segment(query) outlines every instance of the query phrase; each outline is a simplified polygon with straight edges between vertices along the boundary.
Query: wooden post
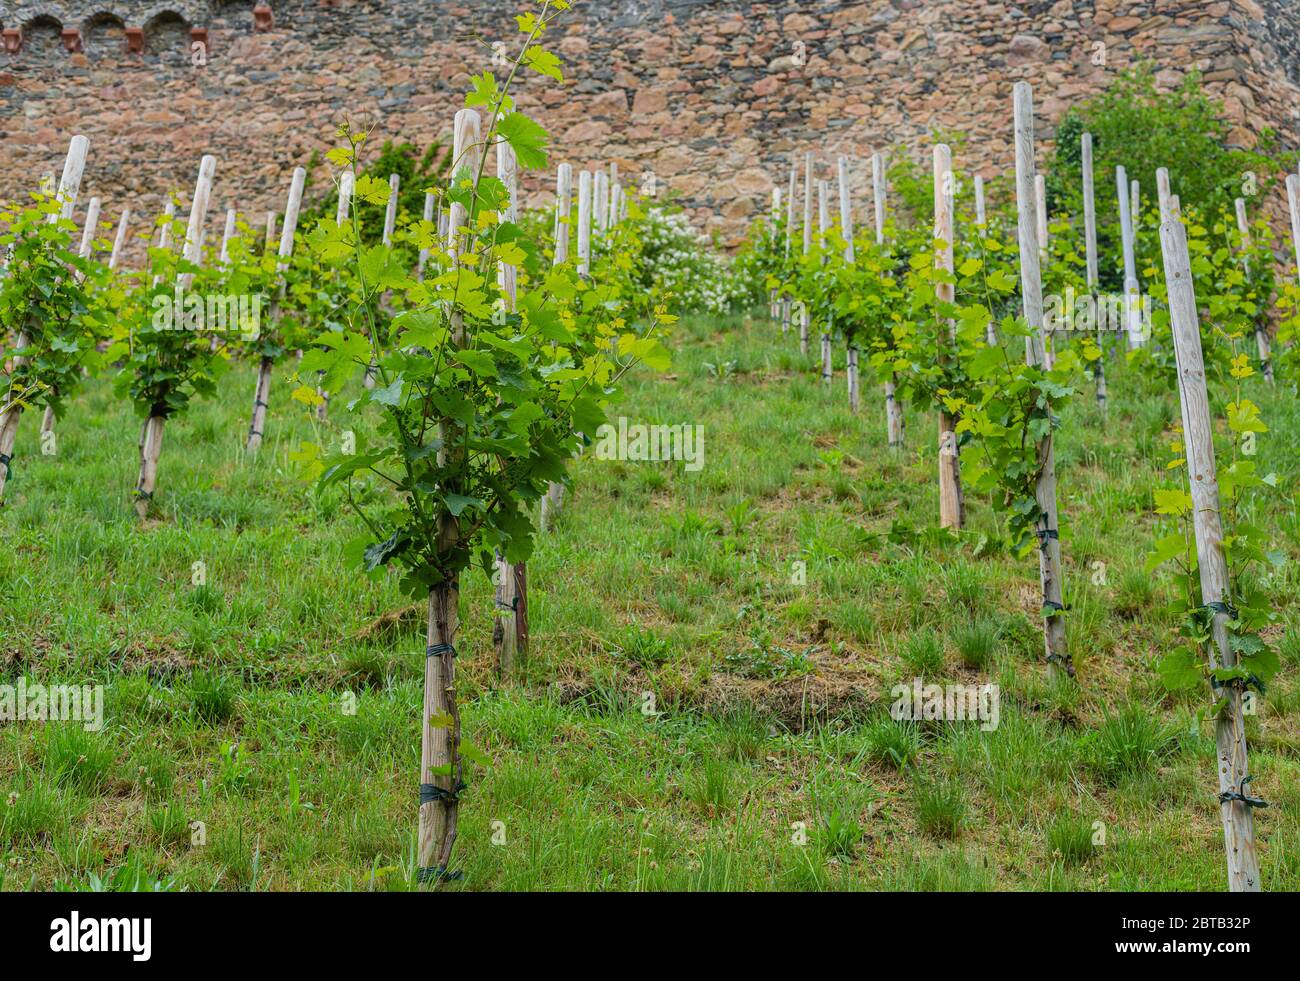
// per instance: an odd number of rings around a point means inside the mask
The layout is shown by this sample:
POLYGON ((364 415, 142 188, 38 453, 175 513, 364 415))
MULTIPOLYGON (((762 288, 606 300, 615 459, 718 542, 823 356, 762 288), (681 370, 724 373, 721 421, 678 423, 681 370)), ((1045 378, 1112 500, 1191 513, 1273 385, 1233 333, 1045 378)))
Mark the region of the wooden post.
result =
MULTIPOLYGON (((286 206, 278 253, 279 259, 278 268, 281 274, 286 270, 293 253, 296 229, 305 184, 306 174, 305 168, 299 167, 294 170, 286 206)), ((246 445, 247 452, 256 452, 262 443, 274 362, 270 356, 260 358, 251 423, 246 445)), ((278 321, 280 315, 278 301, 272 306, 271 315, 273 322, 278 321)), ((283 280, 280 284, 280 295, 283 296, 284 286, 283 280)))
POLYGON ((395 232, 395 226, 400 185, 400 175, 395 173, 390 175, 390 189, 386 208, 382 242, 386 246, 391 246, 395 232))
MULTIPOLYGON (((827 257, 826 250, 830 228, 829 201, 829 184, 824 180, 818 180, 818 211, 819 227, 818 242, 821 253, 821 263, 825 264, 827 257)), ((829 318, 822 322, 820 345, 822 381, 827 388, 831 386, 833 377, 832 354, 831 322, 829 318)))
MULTIPOLYGON (((350 203, 354 188, 355 178, 352 170, 346 170, 340 176, 335 222, 340 228, 350 223, 350 203)), ((323 378, 324 372, 318 372, 318 380, 317 392, 322 401, 317 404, 317 419, 322 422, 327 419, 330 393, 322 388, 318 381, 323 378)))
POLYGON ((592 173, 584 169, 579 175, 577 246, 579 274, 585 277, 589 276, 591 255, 592 199, 593 188, 592 173))
POLYGON ((1286 178, 1286 187, 1291 231, 1293 243, 1293 250, 1298 272, 1300 272, 1300 176, 1292 174, 1286 178))
MULTIPOLYGON (((1257 313, 1255 332, 1257 351, 1264 377, 1269 385, 1273 385, 1275 381, 1271 357, 1270 342, 1266 325, 1257 313)), ((1248 280, 1250 275, 1250 264, 1248 254, 1252 245, 1252 240, 1244 200, 1239 197, 1234 200, 1235 213, 1238 230, 1242 240, 1242 248, 1247 254, 1243 258, 1243 267, 1248 280)))
MULTIPOLYGON (((571 165, 562 162, 557 168, 557 185, 554 265, 557 266, 568 260, 568 236, 571 207, 571 196, 572 174, 571 165)), ((543 532, 552 526, 555 514, 561 507, 564 495, 564 485, 560 482, 549 482, 547 493, 541 502, 539 524, 543 532)), ((611 226, 616 223, 617 210, 619 206, 619 186, 615 183, 611 188, 610 217, 611 226)), ((615 163, 612 179, 616 180, 617 168, 615 163)))
POLYGON ((1172 219, 1181 219, 1181 209, 1179 196, 1176 194, 1169 195, 1169 214, 1172 219))
MULTIPOLYGON (((422 216, 424 222, 432 224, 434 220, 434 214, 437 197, 433 191, 426 191, 422 216)), ((431 250, 426 247, 419 250, 417 262, 417 274, 419 279, 423 281, 425 268, 431 250)))
POLYGON ((50 214, 48 220, 51 224, 60 219, 71 220, 79 192, 89 148, 88 138, 82 135, 73 135, 56 194, 61 204, 59 215, 50 214))
POLYGON ((1134 349, 1142 346, 1143 340, 1139 306, 1139 285, 1136 276, 1136 267, 1134 251, 1134 217, 1131 208, 1131 194, 1124 166, 1116 166, 1116 175, 1124 271, 1125 313, 1129 348, 1134 349))
POLYGON ((78 253, 81 258, 87 258, 91 255, 95 233, 99 220, 101 208, 101 201, 99 197, 91 197, 88 202, 87 213, 78 253))
POLYGON ((813 193, 813 156, 811 152, 805 152, 805 176, 803 219, 803 254, 807 254, 811 251, 812 241, 813 193))
MULTIPOLYGON (((141 519, 146 518, 154 494, 166 420, 166 406, 153 406, 146 421, 141 449, 141 463, 136 492, 135 510, 141 519)), ((213 155, 204 155, 201 160, 183 246, 183 258, 196 266, 201 260, 201 244, 203 227, 209 206, 216 161, 213 155)), ((177 286, 179 290, 188 289, 193 276, 183 273, 178 276, 177 286)), ((165 237, 170 241, 170 222, 164 228, 165 237)))
MULTIPOLYGON (((1082 186, 1085 234, 1085 256, 1087 285, 1095 313, 1098 308, 1098 289, 1099 275, 1096 236, 1096 224, 1093 165, 1093 141, 1090 133, 1084 132, 1081 138, 1082 186)), ((1105 374, 1104 357, 1100 357, 1092 364, 1095 384, 1096 399, 1100 413, 1104 420, 1107 413, 1107 386, 1105 374)), ((1098 347, 1102 350, 1101 328, 1098 324, 1097 337, 1098 347)))
MULTIPOLYGON (((770 225, 774 235, 781 209, 781 189, 773 186, 769 219, 770 225)), ((778 290, 775 286, 769 290, 769 316, 776 321, 780 316, 778 296, 778 290)), ((598 192, 596 198, 599 202, 600 197, 598 192)))
POLYGON ((609 207, 607 219, 610 228, 618 223, 621 191, 621 187, 619 183, 619 171, 617 162, 611 162, 610 166, 609 207))
MULTIPOLYGON (((459 576, 454 573, 430 590, 422 718, 418 850, 419 880, 426 882, 445 879, 457 832, 458 794, 462 784, 462 762, 459 751, 460 725, 455 686, 455 643, 458 624, 459 576)), ((453 172, 465 167, 475 174, 479 171, 480 117, 473 109, 457 111, 453 131, 453 172)), ((439 451, 439 464, 454 469, 464 465, 463 446, 451 431, 459 424, 448 418, 439 421, 444 446, 439 451)), ((444 509, 437 517, 439 552, 457 548, 460 538, 459 519, 444 509)), ((463 206, 453 202, 448 225, 448 250, 453 257, 459 254, 461 229, 467 224, 468 214, 463 206)), ((451 314, 451 344, 458 347, 465 342, 463 320, 458 313, 451 314)), ((460 490, 458 478, 448 480, 448 491, 460 490)))
POLYGON ((593 179, 593 223, 597 233, 603 236, 608 228, 608 174, 602 166, 595 173, 593 179))
POLYGON ((886 184, 883 159, 879 153, 875 152, 871 157, 873 181, 873 196, 876 242, 882 245, 884 240, 884 231, 886 200, 886 184))
MULTIPOLYGON (((786 204, 785 253, 786 260, 790 258, 793 231, 795 219, 795 207, 797 184, 797 158, 792 156, 786 204)), ((790 329, 793 298, 787 294, 782 296, 781 301, 782 335, 786 335, 790 329)))
MULTIPOLYGON (((1202 601, 1212 612, 1212 637, 1206 647, 1211 669, 1235 667, 1238 658, 1229 640, 1227 608, 1229 576, 1224 550, 1216 464, 1196 302, 1184 228, 1180 220, 1172 216, 1161 224, 1160 230, 1184 428, 1183 439, 1187 462, 1202 601)), ((1244 799, 1249 774, 1242 704, 1243 686, 1238 683, 1215 684, 1214 697, 1226 703, 1215 720, 1219 796, 1230 892, 1253 892, 1261 889, 1254 834, 1252 805, 1244 799)))
MULTIPOLYGON (((807 256, 811 250, 812 241, 813 160, 811 152, 805 152, 805 176, 803 219, 803 255, 807 256)), ((809 312, 806 302, 800 305, 801 314, 799 328, 800 354, 807 356, 809 349, 809 312)))
POLYGON ((1159 214, 1160 220, 1162 224, 1170 219, 1170 184, 1168 170, 1162 167, 1157 169, 1156 173, 1157 183, 1159 214))
POLYGON ((277 216, 273 211, 267 211, 265 218, 265 231, 264 252, 269 253, 274 247, 277 240, 276 238, 277 216))
MULTIPOLYGON (((495 576, 496 581, 493 637, 499 674, 504 678, 514 677, 527 656, 528 627, 526 595, 527 569, 525 562, 510 564, 499 551, 496 556, 495 576)), ((518 175, 517 157, 512 147, 504 139, 496 142, 497 175, 507 190, 508 203, 500 215, 503 222, 517 221, 518 175)), ((579 262, 589 261, 593 182, 585 170, 580 176, 579 225, 579 262), (585 221, 582 197, 585 184, 588 198, 585 221), (588 231, 584 258, 583 228, 585 223, 588 231)), ((507 310, 514 311, 516 298, 516 269, 512 266, 501 262, 498 267, 498 280, 507 310)), ((600 195, 595 194, 595 201, 599 203, 600 195)))
POLYGON ((229 244, 235 237, 237 222, 237 212, 235 208, 228 208, 225 219, 219 255, 219 262, 223 267, 229 263, 229 244))
MULTIPOLYGON (((227 209, 218 259, 219 265, 224 268, 229 264, 229 248, 231 240, 235 237, 237 218, 237 211, 233 208, 227 209)), ((220 338, 214 333, 210 343, 210 350, 216 352, 220 344, 220 338)))
MULTIPOLYGON (((964 510, 960 477, 960 464, 955 431, 957 419, 940 407, 938 424, 939 494, 940 527, 959 529, 964 525, 964 510)), ((950 150, 946 144, 937 144, 933 149, 933 178, 935 261, 936 270, 949 274, 954 271, 951 183, 952 179, 950 150)), ((955 343, 955 325, 950 319, 940 331, 946 335, 939 340, 938 358, 942 364, 948 362, 953 355, 949 347, 955 343)), ((936 282, 935 291, 938 302, 951 303, 954 299, 954 285, 950 282, 936 282)))
POLYGON ((557 183, 554 262, 557 266, 567 261, 569 253, 569 222, 571 210, 571 195, 572 169, 569 163, 560 163, 557 169, 557 183))
POLYGON ((785 256, 790 255, 795 216, 795 205, 797 186, 797 158, 792 155, 790 174, 788 183, 787 204, 787 216, 785 234, 785 256))
POLYGON ((984 181, 982 175, 976 174, 974 177, 974 193, 977 225, 982 226, 986 226, 986 213, 984 181))
MULTIPOLYGON (((1030 330, 1030 365, 1042 367, 1045 363, 1043 336, 1043 308, 1034 212, 1036 196, 1032 87, 1023 81, 1014 85, 1014 119, 1019 253, 1024 317, 1030 330)), ((1054 675, 1063 670, 1070 677, 1074 676, 1074 667, 1067 647, 1065 625, 1062 615, 1064 611, 1053 439, 1050 429, 1037 445, 1039 470, 1035 493, 1039 514, 1036 525, 1039 548, 1045 647, 1050 672, 1054 675)))
MULTIPOLYGON (((51 225, 62 218, 70 220, 80 188, 89 148, 88 139, 83 135, 74 135, 71 139, 60 182, 56 191, 57 198, 61 203, 60 211, 49 215, 47 220, 51 225)), ((0 503, 3 502, 4 490, 11 472, 11 466, 22 409, 21 404, 12 404, 0 414, 0 503)), ((18 350, 26 349, 30 342, 30 335, 24 330, 19 330, 16 339, 16 346, 18 350)), ((28 365, 28 357, 14 356, 12 366, 15 371, 28 365)))
POLYGON ((841 234, 845 241, 844 257, 846 262, 851 263, 855 262, 855 253, 853 239, 853 226, 849 185, 848 160, 846 156, 839 156, 837 163, 837 168, 839 199, 840 223, 841 234))
MULTIPOLYGON (((884 382, 884 387, 888 445, 891 450, 901 450, 905 442, 904 414, 896 393, 896 376, 891 373, 890 379, 884 382)), ((873 208, 876 244, 883 247, 886 206, 886 177, 883 159, 880 153, 874 151, 871 157, 873 190, 873 208)))
POLYGON ((108 267, 111 271, 117 268, 124 247, 131 213, 129 208, 124 208, 121 214, 117 228, 108 267))

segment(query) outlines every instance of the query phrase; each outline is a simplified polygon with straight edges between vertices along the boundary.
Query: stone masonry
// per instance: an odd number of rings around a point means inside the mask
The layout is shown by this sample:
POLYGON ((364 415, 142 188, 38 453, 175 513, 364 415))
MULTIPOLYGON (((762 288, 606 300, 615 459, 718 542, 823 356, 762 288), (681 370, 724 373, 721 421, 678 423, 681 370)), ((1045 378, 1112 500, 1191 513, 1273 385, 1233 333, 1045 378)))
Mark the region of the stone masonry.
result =
MULTIPOLYGON (((1060 114, 1140 56, 1154 59, 1167 85, 1197 66, 1234 121, 1233 142, 1249 145, 1265 124, 1279 130, 1287 147, 1300 143, 1300 14, 1295 0, 1154 0, 1027 0, 1021 3, 892 0, 726 3, 709 0, 580 0, 547 42, 566 62, 564 86, 528 73, 516 97, 553 134, 554 158, 579 168, 617 162, 621 175, 637 184, 648 171, 683 202, 696 225, 732 244, 789 173, 791 154, 814 148, 829 179, 836 154, 850 154, 861 214, 871 150, 900 145, 922 154, 934 130, 967 133, 963 164, 991 175, 1011 167, 1011 85, 1022 78, 1034 82, 1041 144, 1046 149, 1060 114)), ((375 124, 375 140, 445 141, 471 74, 492 67, 495 41, 517 47, 516 4, 475 0, 343 0, 67 2, 0 2, 0 198, 12 198, 58 167, 71 134, 86 133, 92 147, 83 194, 102 196, 106 221, 127 205, 137 214, 156 215, 167 193, 189 191, 202 153, 218 156, 215 207, 233 204, 250 217, 281 206, 291 168, 330 148, 335 125, 346 117, 375 124)), ((545 202, 552 177, 533 173, 526 182, 531 204, 545 202)), ((331 173, 323 161, 312 175, 318 192, 331 173)))

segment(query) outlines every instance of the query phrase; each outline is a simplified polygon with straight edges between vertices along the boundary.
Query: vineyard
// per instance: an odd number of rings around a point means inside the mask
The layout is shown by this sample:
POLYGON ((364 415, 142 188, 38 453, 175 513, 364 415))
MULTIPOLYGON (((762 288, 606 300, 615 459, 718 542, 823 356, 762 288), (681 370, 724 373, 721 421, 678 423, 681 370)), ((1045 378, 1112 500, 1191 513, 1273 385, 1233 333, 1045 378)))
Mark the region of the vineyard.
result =
POLYGON ((522 14, 504 66, 486 57, 459 106, 447 108, 447 146, 397 170, 391 146, 355 120, 324 134, 325 193, 301 166, 284 175, 283 208, 260 216, 222 207, 223 160, 204 154, 160 215, 83 194, 99 148, 73 135, 61 169, 0 209, 0 542, 0 890, 1298 890, 1300 881, 1300 629, 1296 625, 1300 392, 1300 174, 1277 145, 1225 152, 1213 106, 1184 93, 1160 103, 1141 71, 1056 125, 1052 150, 1036 137, 1035 86, 1019 81, 1000 97, 1014 157, 971 170, 958 134, 846 156, 800 146, 734 255, 699 234, 648 175, 559 161, 544 123, 515 104, 519 76, 567 79, 546 35, 569 4, 549 0, 522 14), (1174 136, 1114 120, 1147 98, 1174 136), (526 175, 545 176, 545 201, 528 202, 526 175))

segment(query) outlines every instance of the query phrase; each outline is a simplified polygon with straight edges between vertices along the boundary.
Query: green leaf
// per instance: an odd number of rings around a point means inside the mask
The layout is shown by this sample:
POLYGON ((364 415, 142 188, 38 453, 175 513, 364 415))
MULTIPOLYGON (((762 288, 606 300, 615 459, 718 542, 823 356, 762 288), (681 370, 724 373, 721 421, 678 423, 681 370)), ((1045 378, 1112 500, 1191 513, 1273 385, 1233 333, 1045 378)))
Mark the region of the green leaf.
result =
POLYGON ((545 150, 548 140, 547 131, 540 125, 522 113, 513 112, 504 116, 497 125, 498 132, 514 150, 520 167, 527 169, 541 169, 548 166, 548 158, 545 150))
POLYGON ((534 46, 527 49, 523 58, 524 63, 541 74, 560 82, 564 80, 562 72, 560 59, 552 53, 540 47, 534 46))
POLYGON ((1180 646, 1158 661, 1157 672, 1166 688, 1171 691, 1183 690, 1197 686, 1201 683, 1203 676, 1201 661, 1197 651, 1188 646, 1180 646))

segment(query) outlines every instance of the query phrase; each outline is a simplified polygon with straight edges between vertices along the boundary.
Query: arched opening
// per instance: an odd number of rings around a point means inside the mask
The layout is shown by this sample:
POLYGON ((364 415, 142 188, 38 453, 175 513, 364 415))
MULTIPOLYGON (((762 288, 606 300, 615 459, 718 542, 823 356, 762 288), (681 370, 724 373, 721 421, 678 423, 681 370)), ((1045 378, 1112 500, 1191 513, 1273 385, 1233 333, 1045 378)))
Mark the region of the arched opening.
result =
POLYGON ((63 48, 61 37, 62 23, 54 17, 47 15, 39 15, 22 26, 24 55, 33 60, 54 58, 63 48))
POLYGON ((108 54, 122 52, 125 48, 125 24, 117 15, 107 12, 99 12, 92 15, 86 22, 82 30, 84 50, 89 57, 101 58, 108 54))
POLYGON ((255 5, 254 0, 214 0, 211 4, 210 25, 214 30, 246 33, 251 31, 253 23, 252 9, 255 5))
POLYGON ((177 67, 190 64, 190 49, 189 24, 177 11, 167 10, 155 15, 143 25, 146 58, 163 65, 177 67))

